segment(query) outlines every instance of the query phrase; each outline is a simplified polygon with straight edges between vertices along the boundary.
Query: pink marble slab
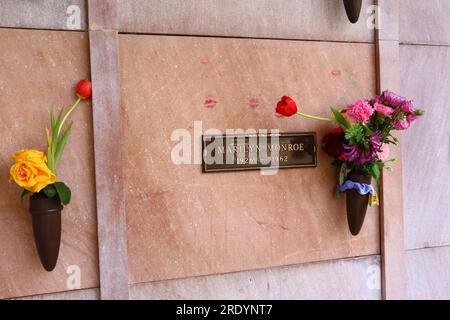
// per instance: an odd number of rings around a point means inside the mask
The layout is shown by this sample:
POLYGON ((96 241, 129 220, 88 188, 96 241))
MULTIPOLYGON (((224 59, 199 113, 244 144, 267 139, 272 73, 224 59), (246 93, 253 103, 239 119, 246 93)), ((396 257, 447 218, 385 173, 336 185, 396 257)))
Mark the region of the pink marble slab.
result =
POLYGON ((44 29, 67 30, 87 30, 87 13, 85 0, 38 0, 28 1, 2 0, 0 10, 0 27, 19 28, 44 29))
POLYGON ((403 153, 404 169, 403 182, 405 186, 404 193, 405 229, 405 248, 410 249, 438 246, 450 245, 450 185, 447 178, 450 168, 449 134, 450 120, 449 100, 450 96, 449 84, 450 80, 450 46, 430 46, 402 45, 400 48, 402 89, 402 93, 412 99, 417 107, 423 109, 427 112, 420 120, 413 124, 412 129, 405 132, 404 137, 403 153))
POLYGON ((331 127, 328 123, 299 119, 278 118, 273 110, 281 95, 292 95, 303 111, 327 117, 330 106, 342 106, 375 93, 375 50, 373 45, 314 42, 121 35, 120 40, 120 54, 125 153, 125 188, 128 234, 128 251, 131 283, 178 278, 372 254, 379 253, 378 209, 370 209, 360 236, 353 238, 348 231, 345 209, 345 197, 334 197, 335 178, 331 160, 319 149, 317 168, 283 170, 274 176, 261 176, 259 171, 209 174, 202 174, 200 164, 176 165, 171 161, 171 151, 177 142, 170 141, 173 130, 183 128, 193 134, 194 121, 202 121, 203 128, 279 128, 282 132, 317 131, 319 140, 331 127))
POLYGON ((178 299, 183 300, 188 299, 225 300, 229 299, 254 300, 267 299, 271 300, 286 299, 295 300, 299 299, 306 300, 310 299, 331 300, 381 300, 380 281, 380 259, 378 255, 317 262, 282 267, 278 267, 224 274, 137 284, 130 286, 131 298, 137 300, 178 299))
POLYGON ((120 32, 162 34, 222 36, 260 38, 299 39, 358 42, 374 42, 374 30, 367 27, 367 21, 372 13, 371 8, 375 2, 374 0, 364 0, 362 6, 361 17, 356 24, 351 24, 346 15, 343 1, 317 0, 244 0, 229 0, 225 1, 213 0, 131 0, 125 1, 118 1, 120 32))
POLYGON ((58 178, 70 186, 73 194, 72 203, 62 211, 62 240, 59 260, 55 270, 50 273, 46 272, 41 265, 36 250, 32 233, 31 218, 26 208, 26 202, 21 203, 19 198, 20 190, 16 185, 8 182, 12 154, 17 150, 25 148, 35 148, 44 150, 46 146, 45 127, 49 125, 49 112, 51 105, 70 105, 74 99, 74 87, 79 79, 89 78, 88 38, 86 33, 1 29, 0 36, 2 43, 0 50, 0 130, 2 137, 0 144, 0 188, 2 192, 0 196, 0 298, 16 297, 68 290, 67 281, 70 275, 67 268, 72 265, 79 266, 82 288, 98 287, 98 264, 95 201, 91 106, 89 102, 83 102, 73 117, 74 124, 71 136, 60 164, 58 178))
POLYGON ((450 299, 450 272, 448 267, 450 264, 450 246, 442 246, 438 247, 410 250, 406 252, 406 260, 407 298, 416 300, 420 299, 431 300, 446 300, 450 299))
POLYGON ((399 38, 402 43, 417 44, 446 45, 450 45, 450 25, 449 21, 450 11, 450 1, 446 0, 429 0, 425 1, 409 0, 398 1, 400 10, 399 21, 399 38))

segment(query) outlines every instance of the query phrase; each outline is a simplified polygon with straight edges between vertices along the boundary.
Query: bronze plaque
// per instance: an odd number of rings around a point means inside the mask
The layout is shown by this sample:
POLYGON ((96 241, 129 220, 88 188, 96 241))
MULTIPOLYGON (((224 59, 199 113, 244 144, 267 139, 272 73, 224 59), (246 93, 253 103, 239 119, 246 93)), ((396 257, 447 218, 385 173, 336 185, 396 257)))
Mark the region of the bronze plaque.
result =
POLYGON ((202 167, 204 173, 215 172, 249 170, 254 170, 264 168, 288 168, 315 167, 317 164, 316 145, 316 133, 290 133, 246 134, 202 135, 202 167))

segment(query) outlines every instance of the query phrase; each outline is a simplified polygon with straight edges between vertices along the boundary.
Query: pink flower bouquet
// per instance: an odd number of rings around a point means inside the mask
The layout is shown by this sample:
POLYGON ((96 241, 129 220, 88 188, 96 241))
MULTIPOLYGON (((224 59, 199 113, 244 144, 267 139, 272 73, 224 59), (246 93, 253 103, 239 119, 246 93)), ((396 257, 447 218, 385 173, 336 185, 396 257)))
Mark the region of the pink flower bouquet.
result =
POLYGON ((423 110, 415 109, 413 102, 392 92, 386 91, 381 95, 369 100, 360 100, 342 110, 332 109, 333 118, 325 118, 309 115, 299 111, 294 101, 288 97, 283 97, 284 101, 288 101, 288 104, 279 102, 276 111, 285 116, 298 115, 318 120, 333 122, 339 125, 323 137, 322 144, 323 150, 334 159, 332 163, 337 169, 338 181, 338 190, 347 193, 347 214, 351 232, 355 235, 360 232, 368 204, 378 204, 377 194, 371 183, 371 176, 378 182, 380 177, 381 171, 387 163, 396 160, 389 157, 389 149, 388 144, 397 144, 398 140, 392 133, 396 130, 404 130, 409 128, 414 121, 424 114, 423 110), (289 105, 289 113, 285 111, 284 105, 289 105))

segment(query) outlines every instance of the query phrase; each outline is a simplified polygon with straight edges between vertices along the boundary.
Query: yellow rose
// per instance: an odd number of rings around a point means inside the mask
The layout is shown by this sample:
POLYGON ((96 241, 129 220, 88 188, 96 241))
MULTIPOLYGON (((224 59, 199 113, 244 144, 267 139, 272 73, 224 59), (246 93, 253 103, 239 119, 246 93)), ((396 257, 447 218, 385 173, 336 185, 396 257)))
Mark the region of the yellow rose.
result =
POLYGON ((40 151, 31 149, 32 150, 21 150, 15 153, 13 157, 12 158, 14 162, 25 161, 30 161, 36 163, 40 163, 45 162, 47 161, 46 157, 44 153, 40 151))
POLYGON ((48 185, 56 182, 56 175, 47 167, 45 154, 36 150, 21 150, 13 156, 14 163, 10 170, 11 181, 13 180, 22 188, 34 193, 39 192, 48 185))

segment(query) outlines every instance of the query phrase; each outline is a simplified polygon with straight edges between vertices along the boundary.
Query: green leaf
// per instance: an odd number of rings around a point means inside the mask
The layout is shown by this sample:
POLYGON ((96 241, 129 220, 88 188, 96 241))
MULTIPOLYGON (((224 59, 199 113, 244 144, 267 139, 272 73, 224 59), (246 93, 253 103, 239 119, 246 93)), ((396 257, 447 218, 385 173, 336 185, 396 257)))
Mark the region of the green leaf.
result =
POLYGON ((391 138, 386 138, 385 143, 397 145, 397 142, 393 140, 389 139, 391 138))
POLYGON ((55 188, 55 185, 51 184, 52 185, 48 185, 42 190, 47 197, 49 198, 53 198, 56 194, 57 192, 55 188))
POLYGON ((367 151, 371 150, 370 149, 369 144, 370 143, 366 140, 363 141, 364 149, 367 151))
POLYGON ((373 176, 377 183, 379 183, 380 175, 381 175, 381 171, 380 164, 382 168, 382 163, 375 162, 377 163, 373 163, 369 168, 371 175, 373 176))
POLYGON ((358 144, 362 142, 365 137, 365 131, 362 125, 358 123, 355 124, 355 125, 345 130, 345 138, 350 141, 349 142, 350 145, 358 144))
POLYGON ((368 136, 374 135, 372 134, 374 133, 369 127, 365 126, 361 126, 363 127, 365 131, 365 135, 368 136))
POLYGON ((381 173, 379 167, 376 165, 375 164, 372 168, 373 175, 375 179, 377 182, 378 184, 380 176, 381 173))
POLYGON ((71 123, 64 132, 60 140, 58 141, 54 155, 55 167, 57 166, 62 155, 64 148, 66 144, 71 131, 72 125, 74 123, 71 123))
POLYGON ((52 106, 51 108, 50 115, 51 125, 52 131, 55 124, 54 111, 54 106, 52 106))
POLYGON ((64 106, 62 106, 60 111, 56 120, 56 122, 54 118, 53 109, 52 108, 51 115, 51 124, 52 122, 51 135, 52 142, 51 144, 48 148, 47 156, 48 164, 49 168, 55 173, 56 173, 56 163, 55 159, 56 145, 58 142, 58 135, 59 127, 64 117, 64 106))
POLYGON ((59 197, 62 203, 65 205, 69 204, 71 199, 71 190, 62 182, 58 182, 54 184, 59 197))
POLYGON ((50 146, 52 142, 52 141, 49 130, 48 128, 45 128, 46 135, 47 141, 47 145, 50 146))
MULTIPOLYGON (((58 117, 56 121, 52 127, 52 134, 53 142, 57 141, 58 139, 58 134, 59 126, 60 126, 63 119, 64 111, 64 106, 62 106, 60 111, 58 115, 58 117)), ((56 151, 53 148, 52 152, 56 151)))
POLYGON ((425 110, 420 109, 416 109, 415 111, 415 115, 422 116, 425 114, 425 110))
POLYGON ((33 192, 23 189, 25 190, 22 190, 20 197, 23 202, 23 199, 27 196, 31 195, 32 193, 33 192))
POLYGON ((342 128, 347 129, 351 127, 349 123, 347 121, 337 109, 333 108, 331 108, 331 110, 337 122, 342 128))

